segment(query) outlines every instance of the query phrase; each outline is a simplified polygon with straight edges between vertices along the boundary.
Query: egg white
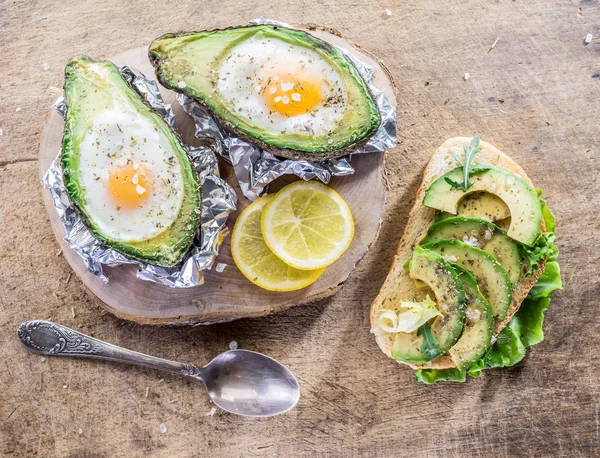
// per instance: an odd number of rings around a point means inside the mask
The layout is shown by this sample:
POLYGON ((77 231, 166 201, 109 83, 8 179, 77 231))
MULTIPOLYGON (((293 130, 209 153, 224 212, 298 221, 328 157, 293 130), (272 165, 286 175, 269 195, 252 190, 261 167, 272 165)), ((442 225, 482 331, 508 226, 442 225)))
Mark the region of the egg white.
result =
POLYGON ((159 130, 147 119, 134 112, 115 110, 104 111, 95 117, 90 128, 86 133, 80 144, 78 174, 84 197, 84 208, 92 222, 101 233, 117 241, 130 242, 147 240, 160 234, 171 225, 179 213, 183 200, 184 185, 179 164, 171 145, 163 133, 159 130), (134 169, 140 167, 147 171, 150 178, 146 180, 149 188, 147 197, 138 208, 123 210, 111 195, 108 185, 109 171, 115 167, 124 166, 129 160, 133 163, 134 169))
POLYGON ((343 116, 346 108, 346 95, 344 83, 335 69, 319 54, 313 50, 273 38, 262 38, 252 37, 233 48, 217 70, 216 85, 219 94, 236 114, 249 120, 251 124, 272 133, 281 134, 297 134, 309 137, 325 135, 336 128, 343 116), (335 104, 319 104, 311 112, 289 117, 277 112, 270 113, 260 93, 259 77, 277 68, 291 69, 303 68, 323 80, 321 95, 323 101, 331 95, 342 96, 335 104))

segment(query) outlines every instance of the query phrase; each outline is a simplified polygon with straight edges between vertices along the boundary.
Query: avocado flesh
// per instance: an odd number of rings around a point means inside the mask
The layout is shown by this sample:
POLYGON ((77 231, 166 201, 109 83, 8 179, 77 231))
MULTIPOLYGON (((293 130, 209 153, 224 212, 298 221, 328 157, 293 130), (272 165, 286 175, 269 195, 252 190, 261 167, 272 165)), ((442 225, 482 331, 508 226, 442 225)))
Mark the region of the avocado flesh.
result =
POLYGON ((395 359, 412 364, 423 363, 430 361, 446 353, 457 341, 463 328, 463 324, 465 309, 465 297, 462 285, 456 273, 440 255, 420 247, 416 247, 410 262, 409 275, 413 280, 426 283, 430 288, 435 296, 436 306, 444 317, 436 317, 431 325, 431 333, 437 341, 433 355, 427 356, 421 353, 420 348, 423 338, 415 333, 404 333, 400 332, 395 335, 392 351, 392 355, 395 359))
POLYGON ((455 239, 484 250, 491 254, 506 270, 512 285, 516 285, 520 275, 522 266, 520 250, 518 244, 503 231, 493 224, 482 219, 457 216, 440 221, 431 226, 426 236, 419 244, 423 245, 441 240, 455 239))
POLYGON ((542 211, 540 202, 534 189, 520 177, 504 170, 495 167, 478 165, 472 167, 469 179, 473 184, 466 193, 460 189, 452 189, 446 178, 462 183, 463 177, 462 166, 454 169, 435 180, 426 191, 423 202, 425 206, 456 215, 458 211, 458 205, 461 199, 470 193, 484 191, 498 196, 510 210, 511 222, 507 233, 509 237, 526 245, 532 245, 537 239, 541 233, 542 211))
MULTIPOLYGON (((240 137, 280 156, 318 160, 344 155, 362 145, 377 131, 381 121, 377 106, 366 84, 352 63, 336 48, 304 32, 270 25, 261 25, 220 30, 163 35, 152 42, 149 49, 149 57, 156 69, 157 78, 167 87, 194 98, 220 120, 223 125, 240 137), (285 46, 292 46, 317 52, 341 77, 346 91, 347 103, 342 119, 325 135, 284 133, 276 126, 266 127, 260 126, 231 108, 231 104, 222 98, 217 88, 217 71, 225 59, 240 45, 250 39, 265 39, 282 41, 285 46)), ((251 59, 252 55, 241 58, 251 59)))
POLYGON ((512 286, 506 270, 496 261, 492 255, 485 251, 465 244, 456 240, 442 240, 422 246, 443 256, 445 260, 459 265, 463 267, 476 278, 480 290, 490 304, 495 318, 501 320, 505 318, 512 299, 512 286))
MULTIPOLYGON (((496 195, 485 192, 473 192, 464 196, 459 202, 457 209, 457 215, 461 216, 478 218, 493 222, 504 220, 510 217, 510 210, 502 200, 496 195)), ((436 216, 436 222, 456 215, 445 212, 439 212, 436 216)))
POLYGON ((86 57, 77 57, 70 60, 65 69, 65 83, 64 90, 67 106, 61 158, 65 183, 69 199, 94 237, 110 247, 132 258, 152 264, 168 267, 178 263, 190 247, 200 220, 201 197, 199 183, 186 153, 175 134, 164 120, 148 106, 144 102, 140 96, 124 81, 115 65, 104 61, 93 61, 86 57), (115 240, 101 230, 86 206, 85 190, 80 182, 79 167, 81 154, 87 153, 79 147, 87 132, 91 130, 95 118, 108 110, 125 110, 149 121, 160 135, 164 135, 170 145, 179 164, 183 180, 183 199, 177 216, 170 226, 159 234, 149 239, 126 242, 115 240))
POLYGON ((466 305, 464 325, 461 336, 452 348, 448 351, 455 363, 458 369, 462 370, 467 369, 480 359, 489 347, 493 334, 494 322, 490 305, 480 291, 477 285, 476 279, 464 268, 456 264, 452 264, 452 268, 456 271, 462 283, 465 292, 466 300, 466 305))

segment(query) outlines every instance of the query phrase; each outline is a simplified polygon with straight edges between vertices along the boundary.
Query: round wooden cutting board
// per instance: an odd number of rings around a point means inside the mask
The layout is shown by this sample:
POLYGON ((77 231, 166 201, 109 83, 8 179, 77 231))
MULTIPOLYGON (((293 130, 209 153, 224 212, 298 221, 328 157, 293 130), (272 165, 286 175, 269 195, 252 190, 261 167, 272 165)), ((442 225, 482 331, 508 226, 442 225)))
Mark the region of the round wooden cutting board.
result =
MULTIPOLYGON (((107 285, 98 277, 89 273, 79 256, 64 242, 65 230, 53 206, 50 191, 44 190, 43 195, 52 228, 67 260, 88 289, 98 298, 107 310, 119 317, 145 324, 207 324, 232 320, 237 318, 263 315, 329 296, 339 291, 343 283, 377 238, 385 199, 384 156, 381 152, 354 156, 351 162, 356 171, 353 176, 333 178, 330 185, 347 200, 355 219, 355 237, 347 252, 322 275, 317 282, 306 288, 295 292, 270 292, 253 285, 240 273, 232 259, 228 235, 216 262, 228 264, 223 273, 204 271, 205 283, 197 288, 176 289, 137 279, 135 266, 126 265, 113 268, 103 267, 110 280, 107 285)), ((363 61, 375 66, 374 84, 383 90, 391 102, 395 104, 394 84, 385 68, 367 53, 341 38, 336 31, 307 27, 313 35, 349 50, 363 61)), ((60 151, 64 124, 62 119, 53 109, 48 116, 41 136, 39 160, 39 170, 41 177, 60 151)), ((154 77, 154 70, 147 58, 147 48, 141 48, 125 52, 109 59, 119 66, 127 65, 142 72, 148 77, 154 77)), ((160 87, 165 102, 172 103, 177 119, 177 127, 185 142, 196 146, 193 121, 176 102, 175 93, 160 87)), ((228 225, 232 228, 238 213, 249 203, 242 195, 230 167, 222 162, 221 173, 236 189, 238 196, 238 210, 229 217, 228 225)), ((283 177, 269 186, 269 192, 274 192, 296 178, 283 177)))

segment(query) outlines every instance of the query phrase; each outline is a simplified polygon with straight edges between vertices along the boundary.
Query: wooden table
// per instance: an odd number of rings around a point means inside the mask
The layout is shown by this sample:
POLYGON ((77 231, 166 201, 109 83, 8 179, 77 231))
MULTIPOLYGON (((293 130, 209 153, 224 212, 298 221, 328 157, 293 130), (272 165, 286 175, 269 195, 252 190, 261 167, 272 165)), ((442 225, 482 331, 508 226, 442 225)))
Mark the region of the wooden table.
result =
POLYGON ((136 456, 566 456, 600 455, 599 254, 596 248, 600 184, 600 38, 585 46, 585 34, 600 36, 600 7, 597 1, 391 1, 224 2, 180 0, 176 2, 106 1, 81 0, 66 2, 0 2, 0 101, 0 311, 0 453, 4 456, 85 457, 136 456), (44 113, 60 93, 63 67, 70 56, 84 53, 100 59, 146 43, 164 32, 242 24, 259 15, 294 22, 312 22, 335 27, 385 61, 399 86, 399 146, 386 155, 390 190, 380 238, 336 297, 267 317, 205 327, 144 327, 121 321, 104 312, 90 297, 59 252, 47 220, 36 171, 37 150, 44 113), (426 159, 446 137, 478 134, 515 158, 544 193, 559 219, 558 232, 565 289, 554 297, 545 322, 546 340, 531 350, 523 363, 511 369, 494 371, 466 384, 417 385, 411 371, 397 366, 380 352, 369 332, 368 309, 388 270, 426 159), (272 419, 250 420, 216 412, 214 417, 202 387, 192 381, 113 364, 40 357, 26 352, 13 333, 20 322, 36 318, 54 320, 123 346, 182 361, 204 362, 236 340, 240 347, 264 352, 286 363, 299 378, 303 392, 298 407, 289 414, 272 419))

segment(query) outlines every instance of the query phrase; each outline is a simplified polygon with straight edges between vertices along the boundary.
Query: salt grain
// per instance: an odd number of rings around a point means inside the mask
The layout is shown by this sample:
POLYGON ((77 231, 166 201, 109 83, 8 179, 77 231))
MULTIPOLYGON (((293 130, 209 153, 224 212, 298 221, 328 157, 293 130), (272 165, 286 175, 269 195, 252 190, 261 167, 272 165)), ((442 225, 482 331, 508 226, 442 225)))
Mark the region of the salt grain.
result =
POLYGON ((392 13, 389 9, 385 9, 385 13, 388 17, 392 15, 392 13))
POLYGON ((217 411, 217 410, 214 406, 207 415, 208 416, 209 416, 213 417, 217 411))
POLYGON ((294 101, 299 102, 301 101, 301 97, 300 94, 296 93, 294 93, 293 95, 292 93, 291 99, 294 101))
POLYGON ((286 95, 285 94, 282 98, 282 103, 285 104, 289 104, 290 100, 288 96, 286 95))
POLYGON ((145 193, 147 189, 142 186, 138 185, 136 187, 136 191, 138 195, 141 195, 145 193))
POLYGON ((43 356, 41 356, 41 362, 45 362, 47 358, 43 356))
POLYGON ((286 92, 291 90, 292 88, 293 90, 294 84, 292 83, 287 82, 283 82, 282 81, 281 86, 282 91, 286 92))
POLYGON ((49 65, 48 63, 44 63, 43 67, 44 71, 47 71, 49 69, 49 65))
POLYGON ((465 73, 463 78, 466 82, 470 77, 470 74, 469 73, 465 73))
POLYGON ((274 102, 277 103, 281 101, 282 99, 283 98, 279 96, 274 98, 274 102))
POLYGON ((273 86, 272 85, 269 90, 271 94, 274 94, 277 90, 277 88, 273 86))
POLYGON ((139 181, 139 177, 138 173, 135 173, 132 178, 131 181, 132 184, 136 184, 137 185, 139 181))
POLYGON ((167 432, 167 428, 166 424, 162 423, 159 428, 161 433, 163 433, 163 434, 167 432))
POLYGON ((222 273, 224 271, 227 266, 227 264, 223 263, 218 263, 215 270, 217 271, 215 272, 222 273))
POLYGON ((236 340, 230 342, 229 347, 230 350, 236 350, 238 348, 238 344, 236 340))
POLYGON ((81 428, 78 429, 78 434, 82 435, 81 434, 83 433, 83 429, 81 428))
POLYGON ((181 81, 180 80, 177 84, 178 87, 182 89, 188 86, 187 85, 185 82, 181 81))
POLYGON ((4 135, 3 134, 3 130, 1 128, 0 130, 0 136, 4 135))
POLYGON ((591 34, 587 34, 584 40, 584 44, 588 45, 589 44, 590 44, 593 38, 593 35, 591 34))
POLYGON ((17 107, 15 110, 17 112, 19 112, 23 109, 21 107, 17 107))
POLYGON ((149 396, 149 392, 150 388, 148 387, 146 387, 145 397, 147 400, 149 396))

